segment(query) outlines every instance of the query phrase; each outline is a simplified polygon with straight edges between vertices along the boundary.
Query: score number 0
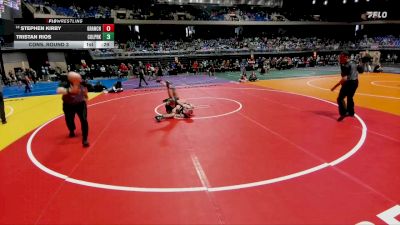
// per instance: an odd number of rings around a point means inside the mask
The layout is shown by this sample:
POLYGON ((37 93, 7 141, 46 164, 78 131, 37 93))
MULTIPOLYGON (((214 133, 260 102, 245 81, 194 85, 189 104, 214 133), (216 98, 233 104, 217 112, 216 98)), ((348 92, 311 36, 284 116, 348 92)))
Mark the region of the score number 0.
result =
POLYGON ((114 32, 114 24, 103 24, 103 32, 114 32))

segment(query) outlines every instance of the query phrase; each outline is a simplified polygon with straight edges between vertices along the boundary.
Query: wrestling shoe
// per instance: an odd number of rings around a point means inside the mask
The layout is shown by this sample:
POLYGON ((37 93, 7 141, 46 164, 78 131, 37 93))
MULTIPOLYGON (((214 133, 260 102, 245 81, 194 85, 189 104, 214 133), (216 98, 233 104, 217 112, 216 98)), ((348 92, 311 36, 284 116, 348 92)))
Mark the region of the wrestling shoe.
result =
POLYGON ((155 117, 156 121, 159 122, 163 119, 163 116, 162 115, 158 115, 156 116, 155 117))
POLYGON ((337 120, 339 122, 340 122, 347 116, 342 116, 344 115, 340 116, 337 120))
POLYGON ((74 131, 72 131, 69 133, 69 137, 72 138, 76 136, 74 131))
POLYGON ((83 147, 84 147, 86 148, 90 146, 89 142, 86 140, 85 139, 82 143, 83 147))

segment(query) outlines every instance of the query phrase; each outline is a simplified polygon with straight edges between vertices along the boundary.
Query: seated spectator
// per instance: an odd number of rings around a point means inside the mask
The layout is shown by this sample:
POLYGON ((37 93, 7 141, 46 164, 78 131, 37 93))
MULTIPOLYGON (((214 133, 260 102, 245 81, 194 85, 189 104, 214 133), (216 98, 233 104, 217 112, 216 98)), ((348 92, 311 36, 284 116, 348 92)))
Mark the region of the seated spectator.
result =
POLYGON ((243 83, 248 81, 246 73, 243 73, 240 78, 239 81, 239 82, 243 83))
POLYGON ((22 84, 26 85, 25 86, 25 93, 32 92, 32 88, 31 81, 28 75, 23 75, 23 78, 21 80, 22 84))
POLYGON ((156 82, 160 82, 162 80, 161 78, 163 75, 163 71, 162 66, 163 65, 159 64, 158 65, 156 68, 156 82))
POLYGON ((212 63, 209 67, 208 72, 209 76, 215 76, 215 68, 213 64, 212 63))
POLYGON ((258 80, 258 79, 254 71, 253 71, 250 76, 248 80, 251 82, 254 82, 258 80))
POLYGON ((377 64, 374 68, 373 72, 375 73, 379 73, 383 72, 383 70, 380 64, 377 64))

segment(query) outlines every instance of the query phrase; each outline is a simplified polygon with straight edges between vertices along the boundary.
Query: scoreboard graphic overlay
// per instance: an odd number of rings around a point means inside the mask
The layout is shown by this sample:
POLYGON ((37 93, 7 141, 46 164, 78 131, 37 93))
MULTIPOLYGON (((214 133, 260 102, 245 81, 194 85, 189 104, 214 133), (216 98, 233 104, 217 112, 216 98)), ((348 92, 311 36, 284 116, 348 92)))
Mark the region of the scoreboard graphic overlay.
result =
POLYGON ((31 20, 19 19, 15 19, 14 42, 14 48, 21 49, 101 49, 114 48, 114 23, 113 19, 83 19, 65 18, 47 19, 35 19, 31 20))

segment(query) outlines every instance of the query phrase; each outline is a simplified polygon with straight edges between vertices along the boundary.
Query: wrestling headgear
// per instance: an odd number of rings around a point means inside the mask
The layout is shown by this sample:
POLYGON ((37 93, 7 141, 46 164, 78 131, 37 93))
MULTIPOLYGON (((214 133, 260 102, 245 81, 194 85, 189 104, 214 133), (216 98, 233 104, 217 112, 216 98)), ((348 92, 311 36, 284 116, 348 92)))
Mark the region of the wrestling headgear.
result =
POLYGON ((193 114, 193 107, 189 106, 191 107, 186 107, 186 105, 183 109, 183 111, 182 111, 185 116, 187 117, 191 117, 193 114))

